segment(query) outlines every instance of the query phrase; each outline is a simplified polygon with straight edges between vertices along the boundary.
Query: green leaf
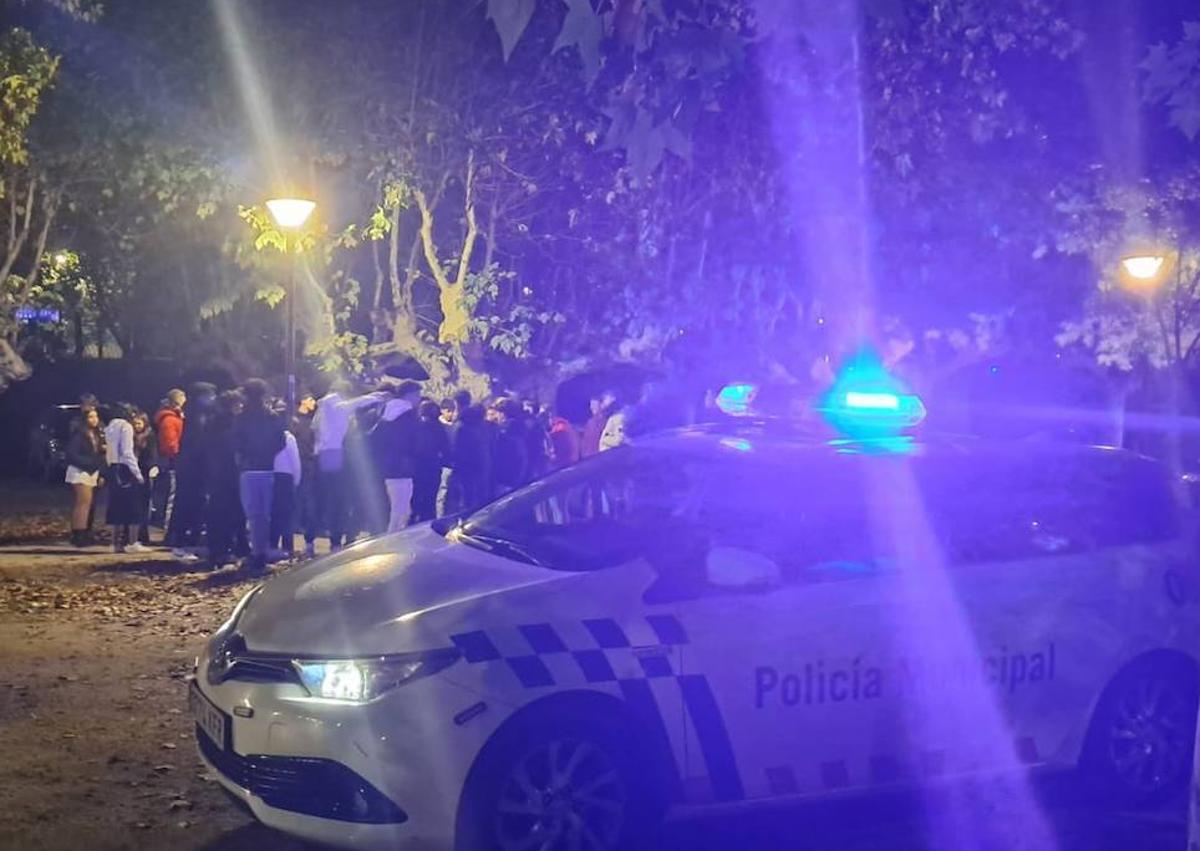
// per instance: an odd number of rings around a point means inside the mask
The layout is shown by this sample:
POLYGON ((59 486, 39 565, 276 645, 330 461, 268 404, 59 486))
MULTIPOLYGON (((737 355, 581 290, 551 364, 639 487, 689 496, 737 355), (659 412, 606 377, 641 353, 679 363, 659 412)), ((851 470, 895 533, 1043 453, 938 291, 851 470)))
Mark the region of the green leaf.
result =
POLYGON ((528 26, 536 7, 537 0, 488 0, 487 16, 494 24, 501 42, 504 59, 507 62, 513 50, 528 26))
POLYGON ((639 110, 636 120, 629 135, 626 146, 627 161, 633 175, 639 179, 645 179, 657 168, 666 149, 667 143, 662 127, 653 125, 650 113, 644 110, 639 110))
POLYGON ((553 52, 576 46, 582 63, 584 78, 589 84, 594 81, 599 72, 601 65, 600 47, 603 31, 601 18, 593 9, 590 0, 564 0, 568 8, 561 30, 553 48, 553 52))

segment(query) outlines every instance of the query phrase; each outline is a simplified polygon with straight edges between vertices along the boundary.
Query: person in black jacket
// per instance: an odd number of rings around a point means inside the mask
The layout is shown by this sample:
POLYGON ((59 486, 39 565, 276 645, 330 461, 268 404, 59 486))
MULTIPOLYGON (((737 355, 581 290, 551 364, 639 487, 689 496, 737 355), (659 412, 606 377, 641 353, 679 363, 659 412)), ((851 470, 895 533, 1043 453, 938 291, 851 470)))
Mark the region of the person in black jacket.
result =
POLYGON ((496 444, 493 465, 496 494, 501 495, 516 489, 527 482, 530 461, 528 432, 525 426, 523 413, 520 403, 511 398, 502 398, 496 402, 497 422, 496 444))
POLYGON ((420 398, 420 385, 414 381, 404 381, 394 390, 393 398, 386 403, 379 420, 370 433, 371 453, 377 469, 385 484, 389 507, 388 532, 396 532, 406 527, 411 517, 419 423, 417 408, 420 398))
POLYGON ((199 545, 204 528, 210 487, 204 475, 210 465, 207 455, 211 438, 211 428, 218 411, 216 386, 206 382, 198 382, 189 389, 187 415, 183 425, 179 453, 175 460, 176 493, 173 507, 168 523, 167 542, 174 547, 173 556, 187 562, 198 561, 198 556, 189 550, 199 545))
POLYGON ((143 479, 137 494, 137 503, 138 524, 137 543, 145 547, 150 545, 149 527, 151 503, 155 483, 160 471, 159 462, 158 442, 154 431, 151 427, 149 415, 145 412, 138 410, 131 421, 134 437, 134 450, 143 479))
POLYGON ((251 553, 248 567, 251 572, 262 572, 266 569, 270 535, 270 523, 274 484, 274 458, 285 446, 285 425, 282 417, 270 410, 267 403, 269 392, 268 384, 261 379, 249 379, 242 386, 246 406, 234 424, 233 442, 240 478, 239 483, 241 504, 248 523, 251 553))
POLYGON ((301 460, 301 479, 297 495, 297 523, 304 536, 306 557, 311 558, 315 553, 315 541, 320 530, 320 519, 318 493, 317 461, 313 420, 316 409, 316 397, 311 393, 305 393, 300 398, 289 427, 295 437, 301 460))
POLYGON ((424 400, 418 408, 419 420, 415 435, 413 490, 411 523, 417 523, 434 519, 437 515, 437 498, 442 476, 443 467, 449 463, 450 449, 448 428, 441 421, 441 407, 433 400, 424 400))
MULTIPOLYGON (((204 436, 203 475, 207 498, 205 513, 209 562, 215 568, 229 563, 248 550, 245 538, 245 518, 240 500, 238 471, 235 448, 234 425, 244 406, 240 392, 229 390, 220 395, 206 424, 204 436)), ((193 419, 189 418, 185 427, 185 440, 188 429, 192 427, 193 419)))
POLYGON ((472 403, 470 395, 462 391, 454 396, 458 409, 458 417, 451 431, 451 473, 448 485, 447 513, 459 513, 476 509, 490 501, 493 495, 493 426, 486 421, 484 408, 472 403))
POLYGON ((70 541, 76 548, 88 545, 89 517, 91 513, 95 491, 100 483, 100 473, 106 462, 104 442, 98 410, 93 407, 82 412, 80 421, 74 424, 66 447, 66 459, 68 463, 65 481, 73 486, 74 502, 72 513, 70 541))

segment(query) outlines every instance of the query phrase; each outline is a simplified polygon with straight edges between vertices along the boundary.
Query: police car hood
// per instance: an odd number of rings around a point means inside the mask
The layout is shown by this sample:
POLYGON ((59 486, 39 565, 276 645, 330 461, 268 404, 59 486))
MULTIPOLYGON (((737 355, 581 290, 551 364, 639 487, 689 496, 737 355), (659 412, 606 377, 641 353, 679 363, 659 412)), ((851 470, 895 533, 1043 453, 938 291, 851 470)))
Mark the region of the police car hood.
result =
POLYGON ((385 654, 428 648, 433 636, 423 634, 432 614, 443 620, 449 613, 447 609, 494 596, 501 592, 561 581, 572 575, 504 559, 459 543, 452 543, 425 526, 370 540, 270 579, 246 605, 235 626, 251 651, 340 656, 385 654))

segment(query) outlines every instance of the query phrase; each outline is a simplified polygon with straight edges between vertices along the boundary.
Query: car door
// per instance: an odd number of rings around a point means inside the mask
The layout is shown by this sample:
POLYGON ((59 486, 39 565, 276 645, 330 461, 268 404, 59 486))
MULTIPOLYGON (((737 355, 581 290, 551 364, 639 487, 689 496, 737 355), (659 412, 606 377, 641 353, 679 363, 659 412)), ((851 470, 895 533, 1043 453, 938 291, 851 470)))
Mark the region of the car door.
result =
POLYGON ((1074 762, 1083 741, 1094 705, 1108 683, 1137 650, 1156 646, 1148 639, 1155 626, 1147 616, 1146 595, 1169 606, 1161 577, 1165 566, 1152 548, 1131 544, 1171 535, 1171 506, 1147 499, 1148 490, 1129 485, 1128 459, 1079 450, 1015 455, 985 454, 930 477, 926 491, 946 557, 945 589, 927 588, 922 598, 926 610, 939 608, 946 641, 957 635, 959 669, 943 674, 940 701, 944 714, 964 716, 959 724, 950 716, 932 747, 942 748, 957 769, 1074 762))
POLYGON ((689 524, 685 520, 708 461, 691 453, 623 446, 548 477, 485 508, 463 526, 463 540, 499 554, 532 561, 571 579, 538 586, 536 595, 507 594, 502 612, 489 612, 491 649, 486 643, 477 657, 507 660, 497 671, 497 686, 509 682, 513 666, 522 684, 532 689, 559 687, 606 692, 619 698, 661 751, 646 758, 668 760, 672 777, 684 773, 683 700, 679 684, 683 647, 689 638, 678 622, 676 600, 642 597, 656 579, 651 564, 667 553, 684 554, 689 524))
MULTIPOLYGON (((888 705, 895 700, 886 678, 892 663, 884 613, 895 583, 894 571, 874 540, 864 516, 862 458, 845 458, 781 465, 770 459, 748 458, 722 465, 709 482, 694 517, 704 540, 705 581, 682 582, 676 605, 677 617, 687 634, 681 689, 685 707, 686 789, 692 802, 817 793, 898 779, 898 763, 890 754, 897 735, 888 705)), ((665 583, 671 578, 671 567, 660 568, 665 583)))

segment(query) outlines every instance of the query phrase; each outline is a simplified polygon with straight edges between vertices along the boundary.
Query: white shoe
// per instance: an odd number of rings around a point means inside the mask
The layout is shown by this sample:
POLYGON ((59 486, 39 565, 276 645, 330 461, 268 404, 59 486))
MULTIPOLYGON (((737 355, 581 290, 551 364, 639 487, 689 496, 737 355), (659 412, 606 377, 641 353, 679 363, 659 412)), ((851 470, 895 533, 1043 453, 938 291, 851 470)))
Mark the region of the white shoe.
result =
POLYGON ((135 542, 126 546, 125 550, 127 553, 140 554, 148 553, 153 551, 151 547, 145 545, 140 542, 135 542))
POLYGON ((193 563, 197 562, 201 559, 195 554, 182 549, 176 549, 172 551, 173 557, 182 562, 187 563, 193 563))

